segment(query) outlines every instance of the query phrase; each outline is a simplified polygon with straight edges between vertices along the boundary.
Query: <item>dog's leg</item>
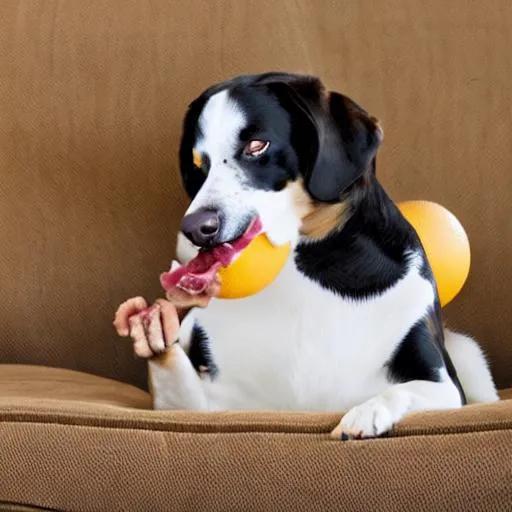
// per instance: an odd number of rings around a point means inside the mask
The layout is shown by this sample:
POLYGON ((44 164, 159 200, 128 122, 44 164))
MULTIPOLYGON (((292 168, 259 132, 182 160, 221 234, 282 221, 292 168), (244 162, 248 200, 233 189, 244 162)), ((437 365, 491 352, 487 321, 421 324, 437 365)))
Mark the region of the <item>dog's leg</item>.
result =
POLYGON ((209 405, 201 377, 196 371, 180 343, 176 342, 162 354, 153 358, 148 361, 148 366, 150 386, 154 409, 209 410, 209 405))
POLYGON ((349 410, 331 434, 332 437, 339 439, 348 439, 352 437, 373 437, 381 435, 391 429, 393 425, 410 412, 425 410, 456 408, 460 407, 462 403, 458 389, 448 376, 447 371, 443 370, 443 380, 439 382, 420 380, 415 380, 390 386, 386 391, 349 410))

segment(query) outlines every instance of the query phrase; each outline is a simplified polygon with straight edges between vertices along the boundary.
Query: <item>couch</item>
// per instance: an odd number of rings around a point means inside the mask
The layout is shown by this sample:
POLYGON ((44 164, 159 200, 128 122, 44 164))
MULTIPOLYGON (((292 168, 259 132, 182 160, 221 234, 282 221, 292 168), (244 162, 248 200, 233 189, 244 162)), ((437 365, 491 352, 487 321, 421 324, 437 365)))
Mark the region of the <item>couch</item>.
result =
POLYGON ((113 511, 273 510, 296 511, 512 510, 512 344, 511 340, 512 148, 512 58, 512 4, 506 0, 492 2, 396 0, 387 1, 263 0, 256 2, 186 0, 3 0, 0 4, 0 288, 2 292, 0 347, 0 510, 113 511), (395 200, 426 199, 446 205, 464 225, 472 246, 471 274, 461 294, 443 310, 449 326, 475 335, 488 355, 502 400, 493 404, 467 406, 459 410, 410 414, 385 438, 345 442, 332 441, 328 434, 340 418, 333 414, 247 412, 199 413, 151 410, 145 363, 133 357, 130 343, 117 337, 111 323, 118 303, 138 293, 151 300, 161 295, 158 277, 174 256, 175 232, 187 202, 178 180, 177 153, 182 117, 189 101, 208 85, 239 73, 283 70, 317 74, 332 88, 348 94, 381 120, 386 135, 377 166, 382 182, 395 200))

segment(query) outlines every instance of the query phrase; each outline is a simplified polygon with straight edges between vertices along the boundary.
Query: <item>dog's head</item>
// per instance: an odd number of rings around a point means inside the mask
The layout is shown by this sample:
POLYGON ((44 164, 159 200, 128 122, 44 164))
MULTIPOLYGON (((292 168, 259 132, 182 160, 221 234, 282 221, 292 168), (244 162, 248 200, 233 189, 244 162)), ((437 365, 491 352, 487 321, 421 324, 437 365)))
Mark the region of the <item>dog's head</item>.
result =
POLYGON ((213 86, 192 102, 185 117, 180 152, 180 165, 184 186, 192 201, 182 221, 181 233, 197 247, 210 247, 238 239, 255 218, 259 218, 269 239, 276 244, 295 242, 307 231, 320 233, 329 219, 341 213, 345 194, 358 180, 372 172, 372 164, 382 139, 382 133, 377 121, 353 101, 339 93, 326 91, 321 82, 315 77, 282 73, 269 73, 261 75, 242 76, 213 86), (311 215, 321 211, 316 220, 311 223, 311 215))

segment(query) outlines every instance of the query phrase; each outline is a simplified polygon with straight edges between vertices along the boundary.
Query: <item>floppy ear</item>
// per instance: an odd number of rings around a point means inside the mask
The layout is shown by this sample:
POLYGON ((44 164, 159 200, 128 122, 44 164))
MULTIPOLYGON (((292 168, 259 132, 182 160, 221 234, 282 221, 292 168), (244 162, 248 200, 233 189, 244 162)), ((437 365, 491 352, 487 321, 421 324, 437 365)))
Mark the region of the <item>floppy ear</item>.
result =
POLYGON ((326 92, 319 80, 312 77, 303 77, 297 76, 272 86, 282 94, 286 89, 287 103, 295 117, 294 121, 302 139, 300 147, 309 147, 309 155, 303 165, 304 182, 309 192, 316 200, 324 202, 338 202, 343 192, 367 171, 371 172, 376 154, 383 137, 382 131, 376 120, 350 98, 335 92, 326 92))
POLYGON ((325 118, 318 123, 320 129, 319 138, 319 148, 316 161, 310 172, 307 182, 310 193, 320 201, 338 201, 343 192, 366 172, 372 172, 375 157, 383 138, 383 133, 376 119, 372 117, 356 103, 344 95, 334 92, 330 92, 327 99, 327 103, 323 114, 325 118))

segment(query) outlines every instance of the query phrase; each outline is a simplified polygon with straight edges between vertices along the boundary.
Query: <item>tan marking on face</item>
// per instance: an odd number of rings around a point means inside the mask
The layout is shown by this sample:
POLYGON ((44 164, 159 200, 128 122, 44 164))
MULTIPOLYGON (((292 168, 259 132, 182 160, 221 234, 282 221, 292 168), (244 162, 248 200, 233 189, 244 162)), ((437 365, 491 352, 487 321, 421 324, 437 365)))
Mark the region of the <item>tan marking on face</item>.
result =
POLYGON ((203 161, 201 156, 199 152, 195 149, 194 148, 192 152, 193 154, 193 164, 198 168, 202 168, 203 164, 203 161))
POLYGON ((328 204, 319 202, 315 202, 304 188, 303 180, 298 180, 289 185, 292 194, 296 215, 302 220, 300 231, 301 235, 313 239, 320 239, 324 238, 330 233, 336 229, 340 229, 346 221, 348 217, 349 205, 348 201, 332 204, 328 204))

